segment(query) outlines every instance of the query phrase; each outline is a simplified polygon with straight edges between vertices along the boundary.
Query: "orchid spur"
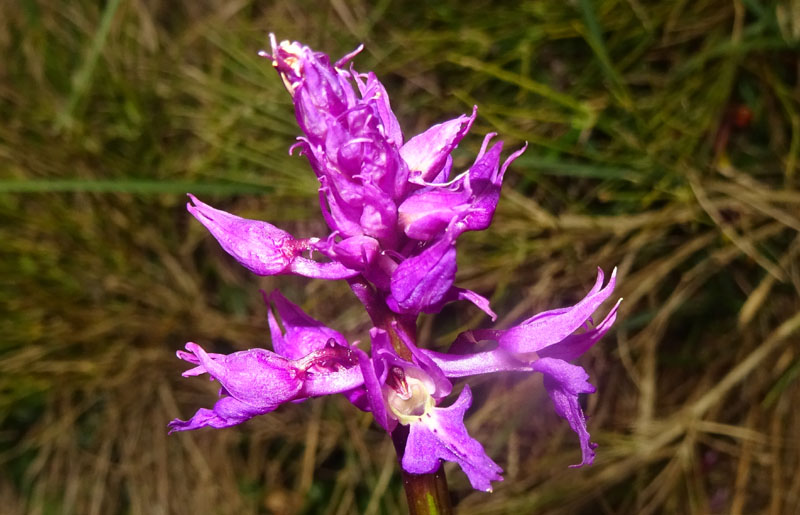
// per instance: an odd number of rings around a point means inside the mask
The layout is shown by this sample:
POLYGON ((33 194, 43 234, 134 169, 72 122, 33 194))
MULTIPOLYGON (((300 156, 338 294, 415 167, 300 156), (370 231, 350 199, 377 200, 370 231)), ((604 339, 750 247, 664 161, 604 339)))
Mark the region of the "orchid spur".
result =
POLYGON ((200 409, 189 421, 172 420, 169 432, 235 425, 278 408, 282 404, 330 394, 343 394, 356 408, 372 413, 378 425, 392 435, 404 473, 416 475, 435 474, 442 460, 458 463, 475 489, 491 491, 493 482, 502 480, 502 469, 488 456, 482 445, 468 434, 463 419, 473 399, 468 384, 454 395, 453 379, 511 371, 541 374, 555 410, 579 436, 583 466, 593 463, 594 449, 578 399, 580 394, 595 392, 583 368, 571 363, 598 341, 615 322, 619 301, 596 326, 590 316, 612 295, 616 282, 616 269, 607 282, 601 269, 593 289, 577 304, 537 314, 508 329, 477 329, 460 333, 447 353, 427 350, 416 341, 416 320, 421 313, 436 313, 447 303, 466 299, 496 320, 487 298, 455 285, 457 241, 463 232, 485 230, 491 225, 505 173, 524 147, 502 160, 503 142, 492 143, 495 134, 488 134, 472 166, 455 173, 451 154, 474 123, 478 111, 438 124, 406 141, 385 89, 373 73, 358 73, 349 63, 361 48, 334 63, 324 54, 296 42, 278 42, 271 35, 271 51, 261 54, 270 59, 292 98, 302 135, 291 149, 305 155, 319 181, 319 204, 330 234, 299 238, 266 222, 241 218, 210 206, 190 195, 189 212, 209 230, 225 251, 246 268, 259 275, 291 274, 320 279, 346 280, 372 320, 370 353, 308 315, 277 291, 265 296, 273 350, 252 349, 227 355, 210 353, 191 342, 177 356, 193 366, 183 376, 208 375, 222 386, 213 409, 200 409))

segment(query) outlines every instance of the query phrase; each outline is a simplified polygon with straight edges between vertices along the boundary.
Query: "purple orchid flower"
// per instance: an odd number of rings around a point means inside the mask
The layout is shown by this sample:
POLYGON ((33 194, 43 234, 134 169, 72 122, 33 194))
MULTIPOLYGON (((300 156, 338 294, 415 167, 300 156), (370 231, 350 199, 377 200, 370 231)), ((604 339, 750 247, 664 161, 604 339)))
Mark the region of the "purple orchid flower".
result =
POLYGON ((579 366, 568 363, 583 354, 607 332, 614 322, 621 298, 613 307, 602 321, 593 328, 587 326, 591 315, 612 293, 616 283, 616 268, 607 285, 603 287, 604 274, 599 269, 596 283, 584 299, 572 307, 553 310, 538 314, 509 329, 503 330, 476 330, 460 333, 450 350, 464 350, 483 340, 495 340, 498 346, 493 350, 468 354, 446 354, 423 350, 444 372, 449 377, 455 377, 512 370, 527 370, 544 374, 545 387, 559 416, 564 417, 579 437, 582 451, 582 462, 576 466, 592 464, 596 445, 590 441, 585 419, 578 400, 580 393, 594 393, 595 389, 588 381, 588 374, 579 366), (575 333, 581 327, 587 327, 583 333, 575 333))
POLYGON ((227 355, 208 353, 193 342, 176 355, 194 366, 182 374, 186 377, 207 374, 222 385, 214 408, 198 410, 190 420, 172 420, 169 432, 211 427, 228 427, 272 411, 287 402, 301 402, 311 397, 342 393, 355 407, 372 413, 378 425, 394 437, 403 469, 410 474, 434 473, 443 460, 458 463, 475 489, 491 491, 493 481, 502 481, 502 470, 466 430, 463 419, 473 400, 467 384, 451 402, 453 379, 500 372, 541 373, 557 414, 579 435, 583 466, 593 463, 595 444, 591 442, 578 396, 595 391, 584 368, 571 363, 595 344, 613 326, 619 305, 618 301, 601 322, 593 326, 591 317, 612 294, 616 284, 616 269, 605 286, 602 270, 589 294, 573 306, 542 312, 508 329, 476 329, 459 334, 447 354, 418 348, 414 337, 418 314, 438 312, 445 303, 467 299, 495 320, 489 301, 478 293, 455 286, 458 237, 465 232, 488 229, 496 209, 505 172, 526 147, 513 152, 501 164, 502 142, 491 144, 495 134, 488 134, 472 166, 453 177, 452 153, 474 123, 478 111, 441 123, 405 141, 386 90, 374 74, 344 68, 362 48, 332 64, 328 56, 295 42, 278 42, 272 36, 270 58, 293 100, 302 135, 294 147, 306 156, 318 179, 321 212, 331 232, 323 237, 298 238, 264 221, 245 219, 209 206, 190 195, 189 212, 208 229, 227 253, 249 270, 260 275, 292 274, 325 279, 346 279, 373 321, 369 354, 311 316, 276 291, 265 296, 273 350, 252 349, 227 355), (493 347, 477 344, 491 340, 493 347))

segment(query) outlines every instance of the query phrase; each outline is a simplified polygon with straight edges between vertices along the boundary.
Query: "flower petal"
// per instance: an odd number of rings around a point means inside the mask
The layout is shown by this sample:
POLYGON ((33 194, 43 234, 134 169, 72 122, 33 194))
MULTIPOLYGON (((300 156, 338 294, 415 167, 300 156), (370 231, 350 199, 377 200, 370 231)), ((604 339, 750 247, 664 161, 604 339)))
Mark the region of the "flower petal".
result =
POLYGON ((513 353, 524 353, 537 352, 549 346, 560 342, 585 324, 594 311, 612 294, 615 285, 616 267, 608 283, 604 288, 600 288, 603 281, 603 271, 598 268, 598 276, 596 284, 586 297, 574 306, 541 313, 505 331, 498 331, 499 335, 497 339, 500 346, 513 353))
POLYGON ((579 467, 585 465, 590 465, 594 462, 596 444, 591 442, 586 425, 586 420, 580 405, 578 397, 580 393, 593 393, 597 390, 588 382, 588 375, 583 368, 555 358, 541 358, 530 365, 534 370, 544 374, 544 385, 552 401, 557 414, 568 421, 569 425, 579 437, 582 454, 582 460, 580 464, 573 465, 570 467, 579 467))
POLYGON ((410 139, 400 149, 400 155, 407 164, 411 174, 411 182, 422 183, 428 182, 438 175, 444 165, 447 158, 468 131, 477 116, 477 107, 474 106, 472 116, 461 115, 457 118, 431 127, 424 132, 410 139))
POLYGON ((292 244, 295 240, 290 234, 266 222, 246 219, 231 214, 214 208, 200 201, 191 194, 189 196, 193 204, 187 204, 188 211, 209 230, 226 252, 251 271, 259 275, 272 275, 284 273, 288 270, 292 259, 297 253, 292 244))
POLYGON ((456 251, 453 231, 449 230, 447 234, 417 255, 406 259, 394 270, 391 281, 391 296, 387 299, 390 309, 399 313, 420 313, 440 302, 450 290, 455 279, 456 267, 456 251))
POLYGON ((197 358, 197 362, 210 376, 219 381, 229 395, 254 408, 270 411, 282 403, 293 399, 301 389, 303 384, 302 373, 287 359, 264 349, 252 349, 225 355, 209 355, 197 344, 190 342, 184 347, 197 358))
POLYGON ((433 239, 446 229, 452 219, 466 212, 469 208, 470 193, 459 183, 457 188, 447 187, 426 187, 416 192, 404 200, 398 208, 398 223, 407 236, 414 239, 425 241, 433 239))
POLYGON ((503 349, 498 348, 493 350, 461 355, 457 354, 443 353, 422 349, 421 352, 428 356, 444 373, 448 377, 452 378, 507 371, 531 371, 531 366, 519 360, 503 349))
POLYGON ((496 313, 491 309, 489 300, 473 291, 453 286, 450 290, 440 302, 430 308, 425 310, 426 313, 438 313, 443 305, 447 303, 459 300, 465 300, 472 303, 490 317, 493 321, 497 319, 496 313))
POLYGON ((301 256, 317 239, 297 240, 290 234, 266 222, 242 218, 207 205, 190 194, 193 204, 187 204, 188 211, 209 230, 224 250, 246 268, 259 275, 272 275, 292 273, 308 277, 327 279, 340 279, 356 276, 358 272, 347 268, 343 265, 335 262, 319 263, 301 256))
POLYGON ((620 299, 606 316, 597 326, 590 330, 583 333, 571 335, 560 342, 545 348, 538 352, 539 357, 548 357, 560 359, 570 362, 576 359, 587 351, 598 341, 603 337, 613 324, 616 318, 617 311, 622 299, 620 299))
POLYGON ((331 259, 341 263, 345 266, 352 269, 363 271, 375 258, 380 250, 380 246, 377 240, 371 237, 363 235, 359 235, 341 239, 343 240, 337 242, 332 236, 326 240, 317 243, 312 247, 331 259))
MULTIPOLYGON (((379 370, 376 370, 376 363, 366 353, 359 349, 354 348, 355 355, 357 355, 364 382, 364 387, 366 391, 366 407, 360 407, 372 412, 377 424, 389 433, 396 427, 397 423, 395 419, 389 418, 380 383, 378 376, 379 370)), ((358 400, 360 396, 353 396, 352 402, 358 400)))
POLYGON ((275 407, 265 408, 258 408, 249 405, 232 397, 223 397, 217 401, 213 409, 211 410, 204 408, 199 409, 191 419, 187 421, 175 419, 168 424, 169 434, 179 431, 195 430, 204 427, 223 428, 237 425, 258 415, 264 414, 274 410, 275 407))
POLYGON ((329 347, 315 352, 316 356, 310 357, 316 363, 307 370, 301 393, 301 398, 307 398, 340 393, 346 393, 360 387, 364 384, 363 374, 359 365, 357 356, 351 348, 329 347), (328 348, 331 352, 330 358, 325 355, 328 348))
POLYGON ((286 333, 281 332, 271 312, 270 326, 273 339, 273 347, 276 353, 286 358, 293 360, 299 359, 317 350, 323 349, 331 339, 344 348, 350 345, 341 333, 327 327, 304 312, 301 308, 284 297, 278 290, 274 290, 269 296, 265 296, 265 302, 274 304, 275 309, 281 320, 286 333))
POLYGON ((398 148, 403 145, 403 135, 396 117, 391 109, 389 97, 384 87, 373 72, 366 73, 366 83, 363 83, 357 73, 353 73, 355 79, 363 99, 372 101, 375 106, 380 118, 388 140, 398 148))
POLYGON ((491 491, 491 481, 500 481, 502 469, 488 457, 482 445, 468 434, 463 422, 464 415, 471 403, 471 391, 466 384, 459 397, 452 406, 445 408, 435 408, 421 417, 419 421, 409 425, 409 435, 401 462, 405 471, 416 474, 433 473, 440 465, 440 459, 458 463, 467 476, 473 488, 485 491, 491 491))
POLYGON ((465 221, 466 230, 477 231, 487 229, 490 225, 499 200, 504 174, 510 164, 526 150, 527 145, 513 153, 507 158, 501 168, 498 163, 503 146, 502 142, 495 144, 489 151, 484 153, 484 149, 495 134, 490 133, 485 138, 481 152, 468 172, 468 182, 473 198, 470 205, 470 213, 465 221))

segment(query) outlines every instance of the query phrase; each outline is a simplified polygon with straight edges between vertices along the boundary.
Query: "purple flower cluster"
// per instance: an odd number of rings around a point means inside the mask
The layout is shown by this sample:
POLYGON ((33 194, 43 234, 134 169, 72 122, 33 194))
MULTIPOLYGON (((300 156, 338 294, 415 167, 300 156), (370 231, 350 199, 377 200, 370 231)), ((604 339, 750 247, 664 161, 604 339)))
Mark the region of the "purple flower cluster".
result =
POLYGON ((456 400, 446 407, 454 378, 505 371, 540 372, 556 411, 580 437, 583 464, 592 464, 594 453, 578 398, 579 394, 595 392, 584 369, 571 363, 604 335, 615 319, 619 301, 601 322, 592 326, 591 315, 614 291, 615 273, 605 285, 602 270, 592 290, 575 306, 542 312, 507 330, 469 330, 458 336, 447 354, 416 347, 416 319, 420 313, 436 313, 448 301, 469 300, 495 320, 488 300, 474 292, 455 286, 457 240, 463 232, 488 229, 496 207, 505 170, 525 149, 514 152, 501 163, 502 142, 491 144, 494 134, 487 135, 475 161, 465 172, 453 174, 451 154, 472 125, 477 111, 437 125, 405 141, 385 90, 373 73, 361 74, 346 65, 360 49, 332 65, 328 57, 296 42, 274 41, 269 56, 293 99, 302 136, 294 147, 307 157, 319 181, 319 203, 330 233, 327 237, 298 238, 266 222, 246 219, 215 209, 192 196, 188 210, 212 233, 224 250, 249 270, 260 275, 293 274, 314 278, 346 279, 372 319, 370 354, 311 317, 276 291, 265 297, 274 352, 255 348, 227 355, 208 353, 192 342, 177 356, 194 365, 184 376, 207 374, 221 383, 220 398, 212 409, 200 409, 189 421, 172 420, 170 432, 206 427, 225 428, 271 411, 287 401, 298 402, 314 396, 342 393, 359 409, 371 412, 383 430, 405 436, 400 460, 405 471, 418 474, 435 472, 442 459, 458 463, 476 489, 491 491, 491 481, 502 480, 500 467, 489 458, 480 443, 468 435, 462 419, 471 402, 470 386, 464 386, 456 400))

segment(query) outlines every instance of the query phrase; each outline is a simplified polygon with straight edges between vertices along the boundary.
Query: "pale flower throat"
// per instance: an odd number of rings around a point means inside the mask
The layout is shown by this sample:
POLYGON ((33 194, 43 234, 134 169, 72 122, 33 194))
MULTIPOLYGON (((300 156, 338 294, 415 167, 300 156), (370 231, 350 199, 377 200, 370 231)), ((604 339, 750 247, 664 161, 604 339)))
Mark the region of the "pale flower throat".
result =
POLYGON ((409 367, 405 369, 394 365, 389 371, 384 388, 384 396, 391 412, 401 424, 406 425, 415 422, 435 407, 435 402, 431 394, 435 391, 435 386, 431 378, 421 370, 409 367))

